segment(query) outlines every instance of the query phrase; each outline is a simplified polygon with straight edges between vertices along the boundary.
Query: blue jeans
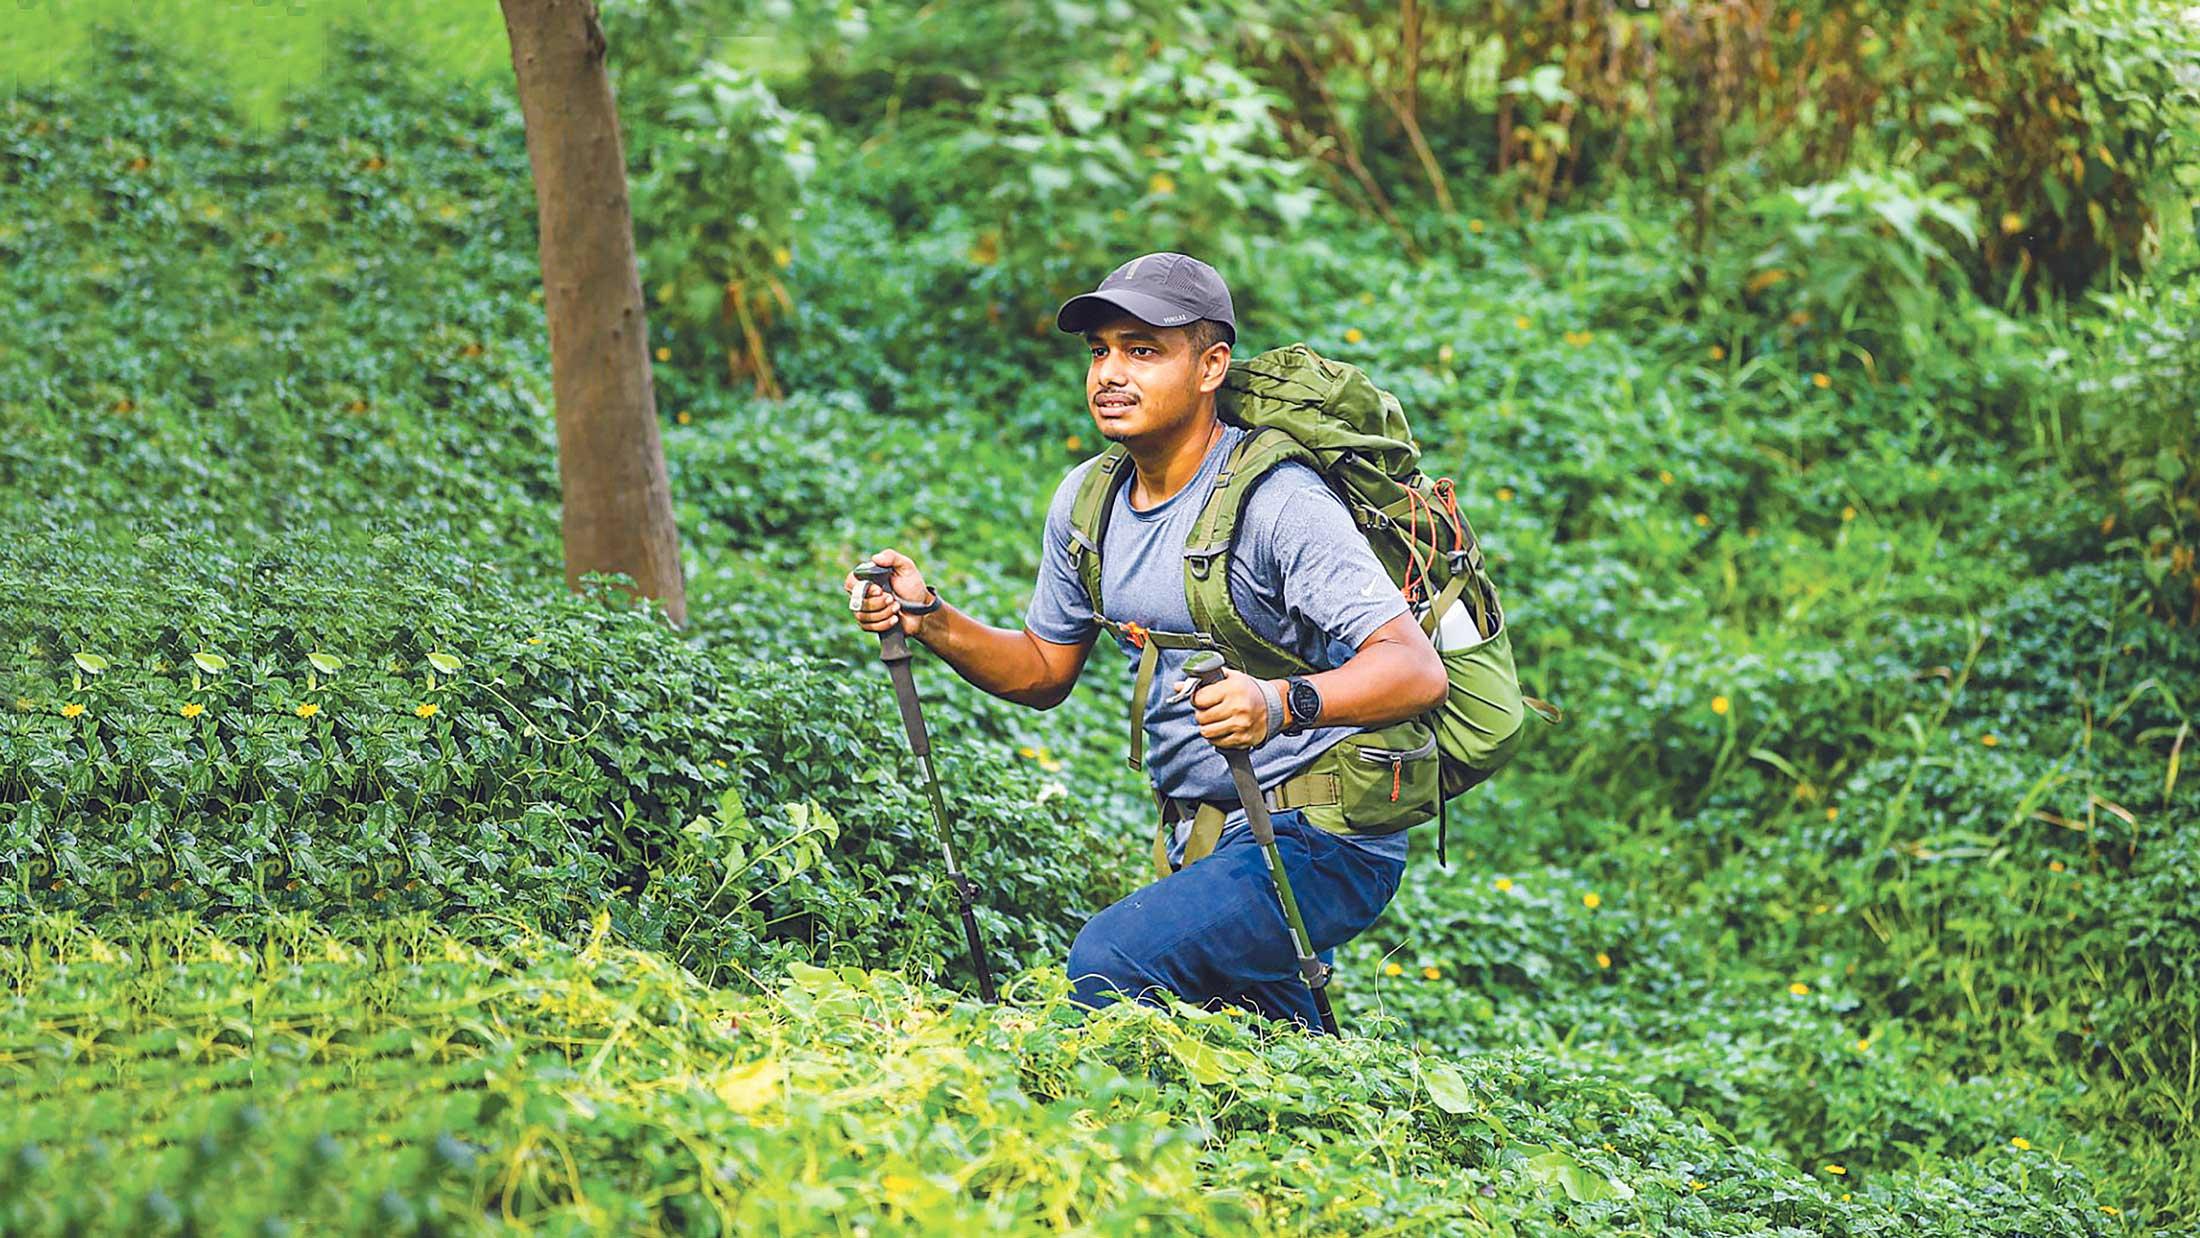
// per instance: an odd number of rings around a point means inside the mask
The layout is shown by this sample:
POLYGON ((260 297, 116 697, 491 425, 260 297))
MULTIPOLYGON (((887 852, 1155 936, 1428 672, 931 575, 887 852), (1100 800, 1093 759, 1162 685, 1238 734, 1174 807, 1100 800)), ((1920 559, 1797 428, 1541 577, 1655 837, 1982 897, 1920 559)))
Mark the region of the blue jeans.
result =
MULTIPOLYGON (((1320 1031, 1314 999, 1299 974, 1284 916, 1260 848, 1237 816, 1209 855, 1137 891, 1093 916, 1075 939, 1067 962, 1075 1001, 1091 1008, 1109 1003, 1117 992, 1159 1006, 1155 988, 1212 1009, 1223 1002, 1320 1031)), ((1333 950, 1371 925, 1396 892, 1405 863, 1374 854, 1306 822, 1301 812, 1272 814, 1278 848, 1313 946, 1324 963, 1333 960, 1333 950)))

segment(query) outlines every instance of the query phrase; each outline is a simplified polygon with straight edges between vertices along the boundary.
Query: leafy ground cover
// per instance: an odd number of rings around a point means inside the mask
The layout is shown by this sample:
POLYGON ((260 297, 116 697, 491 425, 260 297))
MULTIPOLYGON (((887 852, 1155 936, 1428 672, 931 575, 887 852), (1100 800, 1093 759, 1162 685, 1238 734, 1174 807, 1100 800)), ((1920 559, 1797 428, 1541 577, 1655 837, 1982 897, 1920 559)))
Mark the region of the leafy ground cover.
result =
POLYGON ((1814 231, 1775 214, 1712 256, 1721 293, 1669 256, 1678 212, 1631 199, 1448 230, 1444 262, 1411 263, 1381 234, 1317 213, 1322 244, 1269 245, 1243 279, 1247 344, 1300 340, 1366 367, 1399 396, 1493 552, 1529 687, 1567 710, 1502 777, 1455 805, 1449 869, 1420 838, 1399 901, 1339 962, 1348 1045, 1316 1047, 1226 1018, 1127 1009, 1081 1024, 1063 1005, 1059 961, 1076 926, 1142 875, 1143 791, 1119 761, 1120 687, 1102 673, 1047 715, 1006 708, 919 664, 944 777, 1015 1001, 982 1011, 933 985, 968 987, 920 800, 872 654, 831 587, 858 552, 901 544, 968 610, 1006 623, 1029 588, 1044 497, 1093 443, 1077 402, 1083 360, 1030 311, 972 204, 916 197, 958 148, 952 132, 876 145, 828 136, 771 353, 784 401, 726 389, 715 340, 672 321, 658 379, 694 616, 687 632, 558 587, 552 442, 522 138, 508 99, 349 38, 272 125, 244 125, 205 67, 126 42, 100 45, 106 76, 21 90, 0 114, 0 971, 10 1229, 454 1228, 518 1218, 548 1228, 948 1229, 2075 1233, 2178 1229, 2196 1215, 2200 932, 2189 891, 2200 816, 2186 757, 2200 648, 2177 591, 2194 426, 2190 287, 2136 284, 2078 310, 2012 318, 1862 222, 1892 199, 1834 200, 1814 231), (1764 274, 1814 264, 1867 291, 1829 302, 1825 280, 1764 274), (1860 357, 1855 314, 1888 333, 1860 357))

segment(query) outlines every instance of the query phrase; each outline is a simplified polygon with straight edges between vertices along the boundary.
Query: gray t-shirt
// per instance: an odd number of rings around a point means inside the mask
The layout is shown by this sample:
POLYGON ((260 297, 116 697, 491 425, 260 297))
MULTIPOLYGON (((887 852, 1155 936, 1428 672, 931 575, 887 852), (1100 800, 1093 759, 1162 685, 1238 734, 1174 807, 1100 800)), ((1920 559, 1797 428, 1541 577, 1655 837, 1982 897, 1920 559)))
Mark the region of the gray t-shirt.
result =
MULTIPOLYGON (((1254 630, 1322 670, 1342 665, 1375 630, 1409 609, 1340 500, 1312 470, 1295 462, 1279 466, 1256 486, 1246 506, 1228 568, 1230 598, 1254 630)), ((1246 431, 1227 425, 1194 479, 1172 497, 1143 510, 1131 506, 1128 482, 1119 490, 1107 528, 1101 590, 1111 619, 1169 632, 1193 630, 1183 580, 1183 548, 1227 456, 1246 431)), ((1160 791, 1177 798, 1235 798, 1225 759, 1199 734, 1191 702, 1166 703, 1190 650, 1162 650, 1158 656, 1155 691, 1146 715, 1147 773, 1160 791)), ((1049 504, 1040 569, 1025 625, 1041 639, 1066 645, 1081 642, 1097 630, 1090 600, 1069 558, 1071 515, 1078 488, 1092 461, 1070 471, 1049 504)), ((1273 735, 1251 753, 1256 779, 1268 788, 1301 771, 1321 752, 1354 732, 1352 727, 1321 727, 1296 735, 1273 735)), ((1406 850, 1405 833, 1349 840, 1402 860, 1406 850)), ((1133 681, 1139 650, 1119 637, 1126 694, 1133 681)), ((1233 814, 1229 829, 1243 829, 1242 814, 1233 814)), ((1182 829, 1172 851, 1181 854, 1182 829)))

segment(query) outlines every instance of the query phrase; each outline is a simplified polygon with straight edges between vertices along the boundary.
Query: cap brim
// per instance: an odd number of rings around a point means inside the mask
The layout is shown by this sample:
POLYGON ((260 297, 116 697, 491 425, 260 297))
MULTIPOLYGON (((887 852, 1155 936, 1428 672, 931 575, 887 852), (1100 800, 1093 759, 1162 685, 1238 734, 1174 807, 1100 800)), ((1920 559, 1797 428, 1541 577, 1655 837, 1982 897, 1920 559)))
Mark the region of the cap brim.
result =
POLYGON ((1198 319, 1199 315, 1180 306, 1149 294, 1131 290, 1111 290, 1080 295, 1064 303, 1058 312, 1056 325, 1064 332, 1081 333, 1125 312, 1150 325, 1162 327, 1182 327, 1198 319))

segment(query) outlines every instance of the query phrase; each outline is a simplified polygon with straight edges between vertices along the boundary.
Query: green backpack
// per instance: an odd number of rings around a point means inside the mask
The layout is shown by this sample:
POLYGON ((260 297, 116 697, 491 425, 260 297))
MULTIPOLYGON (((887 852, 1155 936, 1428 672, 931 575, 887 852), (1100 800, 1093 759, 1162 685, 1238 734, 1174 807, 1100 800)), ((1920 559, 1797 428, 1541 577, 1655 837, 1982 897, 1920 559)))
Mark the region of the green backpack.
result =
POLYGON ((1130 704, 1131 766, 1141 766, 1144 727, 1159 649, 1219 650, 1230 667, 1264 679, 1305 673, 1314 668, 1253 630, 1231 601, 1226 581, 1235 532, 1254 485, 1276 466, 1295 459, 1313 468, 1342 499, 1377 556, 1431 636, 1454 601, 1463 604, 1486 639, 1467 648, 1440 651, 1451 685, 1444 703, 1425 715, 1346 738, 1269 796, 1274 808, 1300 808, 1315 825, 1338 832, 1389 834, 1437 817, 1442 853, 1444 802, 1489 777, 1511 756, 1527 704, 1554 721, 1555 710, 1521 694, 1501 605, 1473 530, 1459 513, 1451 479, 1429 479, 1417 468, 1420 452, 1398 402, 1357 368, 1321 357, 1302 343, 1232 362, 1216 402, 1221 420, 1248 430, 1227 459, 1184 550, 1184 581, 1194 632, 1154 631, 1107 618, 1101 583, 1101 552, 1116 493, 1134 472, 1123 444, 1112 445, 1086 474, 1073 506, 1070 554, 1100 625, 1142 651, 1130 704))

